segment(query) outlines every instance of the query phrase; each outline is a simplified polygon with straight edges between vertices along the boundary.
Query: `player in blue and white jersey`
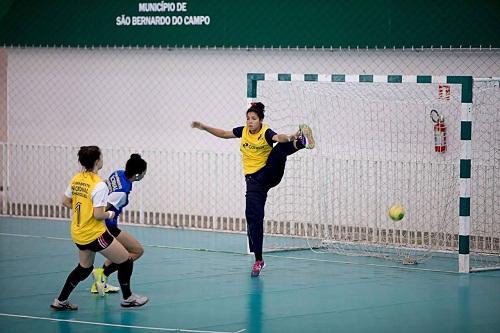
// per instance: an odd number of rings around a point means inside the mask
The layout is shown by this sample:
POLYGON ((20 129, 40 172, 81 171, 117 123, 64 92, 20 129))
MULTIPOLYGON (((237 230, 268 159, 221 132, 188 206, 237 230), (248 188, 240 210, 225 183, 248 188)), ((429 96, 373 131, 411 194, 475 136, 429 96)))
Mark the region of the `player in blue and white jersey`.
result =
MULTIPOLYGON (((145 176, 147 169, 147 162, 138 154, 132 154, 126 163, 125 170, 117 170, 112 173, 106 181, 109 190, 107 210, 116 213, 112 219, 106 219, 106 226, 108 231, 126 248, 130 255, 130 258, 133 262, 143 255, 144 249, 140 242, 129 233, 120 229, 118 224, 118 220, 123 210, 128 204, 133 182, 139 181, 145 176)), ((120 288, 107 284, 107 279, 113 272, 117 271, 117 265, 108 260, 106 260, 102 268, 94 269, 93 273, 96 281, 91 288, 91 292, 103 295, 107 292, 117 292, 120 288)))

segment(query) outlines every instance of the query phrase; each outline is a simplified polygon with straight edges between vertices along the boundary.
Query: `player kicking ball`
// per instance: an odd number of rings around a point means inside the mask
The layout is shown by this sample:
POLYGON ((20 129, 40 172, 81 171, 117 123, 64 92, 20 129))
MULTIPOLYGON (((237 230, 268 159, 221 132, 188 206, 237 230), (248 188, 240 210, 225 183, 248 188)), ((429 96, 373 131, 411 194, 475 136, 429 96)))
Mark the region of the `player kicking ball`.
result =
POLYGON ((258 277, 265 266, 263 255, 263 244, 264 232, 263 227, 265 205, 268 191, 279 184, 284 174, 287 157, 304 148, 309 149, 314 148, 315 144, 311 128, 305 124, 301 124, 297 133, 291 134, 278 134, 263 123, 265 107, 262 102, 252 103, 246 114, 246 125, 234 128, 230 131, 214 128, 197 121, 192 122, 191 127, 206 131, 215 136, 226 139, 235 138, 240 138, 240 150, 242 154, 242 161, 246 184, 246 206, 245 213, 247 224, 247 232, 250 250, 255 256, 255 262, 252 267, 251 276, 258 277))

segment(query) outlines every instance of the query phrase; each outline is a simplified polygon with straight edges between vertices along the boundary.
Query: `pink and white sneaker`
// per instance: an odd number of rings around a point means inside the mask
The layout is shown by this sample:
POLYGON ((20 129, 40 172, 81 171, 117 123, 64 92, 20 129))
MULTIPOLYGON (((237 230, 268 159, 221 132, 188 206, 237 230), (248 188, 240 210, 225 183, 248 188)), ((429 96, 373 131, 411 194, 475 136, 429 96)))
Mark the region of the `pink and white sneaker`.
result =
POLYGON ((253 264, 252 269, 251 276, 254 277, 256 277, 260 275, 260 273, 265 266, 265 262, 263 261, 258 260, 253 264))

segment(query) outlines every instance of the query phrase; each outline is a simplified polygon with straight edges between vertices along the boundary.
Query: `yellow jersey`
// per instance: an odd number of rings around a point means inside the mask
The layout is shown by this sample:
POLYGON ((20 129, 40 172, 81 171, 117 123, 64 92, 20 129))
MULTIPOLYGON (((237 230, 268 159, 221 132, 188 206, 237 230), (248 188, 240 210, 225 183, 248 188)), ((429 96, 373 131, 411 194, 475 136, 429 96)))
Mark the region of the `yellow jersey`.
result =
POLYGON ((104 220, 97 220, 93 214, 94 204, 92 196, 94 190, 99 183, 102 183, 102 179, 96 174, 92 172, 80 172, 73 177, 70 183, 71 196, 72 200, 72 211, 71 234, 73 241, 80 245, 85 245, 90 243, 95 240, 106 231, 104 220))
POLYGON ((267 142, 265 135, 268 125, 263 124, 259 132, 252 134, 246 125, 243 127, 240 144, 240 150, 242 154, 243 173, 246 175, 255 173, 263 167, 265 166, 269 155, 273 147, 267 142))

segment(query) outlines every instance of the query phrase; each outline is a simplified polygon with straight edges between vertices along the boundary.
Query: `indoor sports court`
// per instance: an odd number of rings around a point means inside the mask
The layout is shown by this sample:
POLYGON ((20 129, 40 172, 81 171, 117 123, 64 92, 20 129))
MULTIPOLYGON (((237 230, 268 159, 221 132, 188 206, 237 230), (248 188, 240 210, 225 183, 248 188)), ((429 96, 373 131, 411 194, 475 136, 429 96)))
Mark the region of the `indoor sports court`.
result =
POLYGON ((236 0, 137 1, 48 1, 9 0, 0 6, 0 282, 0 325, 2 332, 193 332, 220 333, 367 332, 499 332, 500 320, 500 46, 498 41, 499 3, 490 0, 425 3, 352 0, 314 3, 303 0, 265 3, 236 0), (89 290, 109 272, 108 284, 121 289, 101 296, 89 290), (144 247, 144 254, 134 261, 135 243, 144 247), (103 252, 115 257, 115 264, 104 263, 103 252), (97 252, 93 266, 88 260, 97 252))
MULTIPOLYGON (((139 309, 124 309, 119 306, 120 294, 108 294, 104 297, 89 293, 91 278, 81 283, 71 297, 79 307, 78 311, 56 312, 49 310, 49 304, 56 295, 67 272, 75 264, 76 248, 67 236, 68 222, 2 217, 0 225, 2 298, 0 304, 0 321, 5 332, 28 332, 35 327, 38 332, 143 332, 156 331, 201 332, 328 332, 335 331, 364 332, 372 330, 419 332, 423 331, 438 332, 496 332, 499 320, 500 271, 465 274, 456 273, 456 260, 448 258, 436 258, 436 265, 429 262, 413 266, 390 264, 380 259, 351 259, 341 255, 316 254, 308 250, 275 253, 265 257, 267 266, 259 278, 251 278, 248 269, 253 259, 240 250, 245 238, 241 235, 225 233, 206 234, 206 232, 129 226, 125 229, 136 235, 145 246, 145 256, 137 262, 132 281, 133 290, 150 297, 149 303, 139 309), (215 248, 209 251, 187 245, 215 248), (226 250, 216 249, 223 246, 226 250)), ((109 279, 116 285, 116 276, 109 279)), ((102 256, 95 261, 102 263, 102 256)))

